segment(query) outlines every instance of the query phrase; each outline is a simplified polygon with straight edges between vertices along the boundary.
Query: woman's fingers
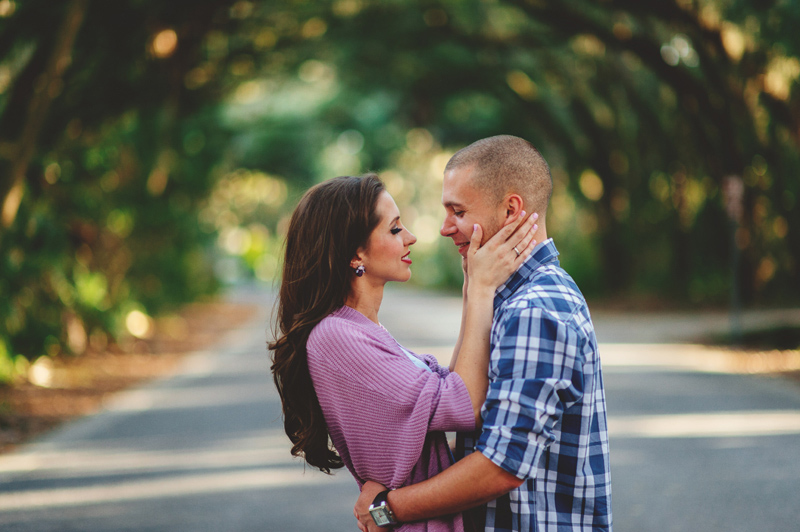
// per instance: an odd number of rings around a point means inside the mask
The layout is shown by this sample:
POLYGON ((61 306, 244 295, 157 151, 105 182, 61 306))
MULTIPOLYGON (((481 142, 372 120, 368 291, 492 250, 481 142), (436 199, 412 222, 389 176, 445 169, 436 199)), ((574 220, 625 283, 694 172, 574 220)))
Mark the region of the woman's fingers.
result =
MULTIPOLYGON (((526 260, 534 248, 537 242, 535 241, 534 236, 538 230, 538 225, 535 223, 538 218, 538 213, 533 213, 530 217, 524 218, 524 210, 521 215, 524 219, 518 223, 512 234, 508 238, 504 245, 510 246, 515 257, 513 261, 517 266, 526 260)), ((507 227, 515 225, 510 223, 507 227)))
MULTIPOLYGON (((522 237, 514 247, 521 255, 524 250, 532 250, 535 246, 537 242, 535 241, 534 237, 538 229, 538 224, 533 224, 528 231, 523 234, 522 233, 522 237)), ((514 238, 512 235, 511 242, 514 238)), ((520 233, 516 233, 515 236, 520 233)))
POLYGON ((519 219, 500 228, 484 245, 480 246, 483 234, 482 229, 478 224, 474 225, 473 233, 470 240, 470 256, 474 258, 480 249, 505 262, 510 266, 516 267, 529 256, 536 244, 534 236, 538 230, 538 225, 534 222, 538 221, 538 213, 534 213, 530 216, 526 216, 525 210, 519 212, 519 219))
MULTIPOLYGON (((534 213, 526 217, 526 213, 523 209, 520 213, 518 222, 507 224, 497 233, 505 239, 507 243, 510 243, 512 248, 518 244, 524 244, 522 238, 526 235, 535 233, 538 228, 536 222, 538 219, 538 213, 534 213)), ((523 246, 516 246, 521 250, 523 246)))
POLYGON ((496 243, 498 247, 509 240, 511 236, 521 229, 524 231, 530 219, 531 218, 525 219, 526 212, 524 210, 520 212, 518 221, 510 223, 500 228, 500 229, 487 243, 491 242, 496 243))
POLYGON ((495 289, 508 279, 509 275, 515 271, 530 254, 535 244, 531 244, 537 228, 535 222, 536 216, 527 217, 522 210, 519 219, 504 226, 482 246, 480 245, 483 235, 482 228, 476 224, 470 239, 470 246, 468 256, 470 285, 485 286, 495 289))
POLYGON ((474 254, 481 247, 482 233, 482 227, 478 224, 474 224, 473 228, 473 232, 470 239, 470 252, 474 254))
POLYGON ((538 218, 538 213, 533 213, 530 217, 525 218, 525 211, 521 211, 520 216, 520 221, 516 223, 510 223, 503 227, 495 236, 498 240, 497 244, 498 250, 502 250, 504 246, 518 256, 526 249, 529 243, 533 238, 538 229, 538 225, 535 223, 538 218))
POLYGON ((524 262, 531 253, 536 246, 537 242, 535 239, 531 238, 529 242, 525 246, 524 248, 520 249, 521 244, 518 245, 517 248, 520 252, 516 259, 518 263, 524 262))
POLYGON ((477 224, 472 224, 472 236, 469 237, 469 251, 467 251, 468 256, 473 256, 477 253, 481 246, 481 240, 483 240, 483 227, 477 224))
MULTIPOLYGON (((516 228, 512 235, 510 235, 509 240, 514 241, 516 237, 523 237, 527 235, 532 235, 538 229, 537 221, 539 216, 538 213, 532 213, 530 217, 525 218, 518 223, 516 228)), ((521 216, 524 217, 524 210, 521 216)), ((522 243, 522 239, 518 242, 522 243)))

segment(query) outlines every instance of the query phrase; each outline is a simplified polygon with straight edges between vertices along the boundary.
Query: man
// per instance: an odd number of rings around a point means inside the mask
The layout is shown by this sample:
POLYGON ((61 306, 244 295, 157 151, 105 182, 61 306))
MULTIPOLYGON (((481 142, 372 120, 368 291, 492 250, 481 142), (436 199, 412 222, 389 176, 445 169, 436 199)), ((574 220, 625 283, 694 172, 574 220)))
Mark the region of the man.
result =
POLYGON ((515 221, 521 210, 539 213, 537 241, 541 242, 522 266, 497 290, 491 336, 490 385, 482 412, 483 428, 475 434, 458 434, 457 453, 466 455, 445 471, 425 481, 386 493, 380 484, 366 483, 355 508, 361 530, 380 530, 374 522, 411 522, 477 507, 468 514, 478 517, 477 528, 489 532, 556 531, 611 531, 611 493, 605 395, 596 339, 587 305, 575 282, 559 265, 556 247, 546 234, 546 212, 552 190, 551 171, 539 152, 527 141, 510 135, 482 139, 456 153, 445 168, 442 201, 447 213, 440 234, 451 238, 465 258, 474 223, 482 226, 485 241, 506 224, 515 221))

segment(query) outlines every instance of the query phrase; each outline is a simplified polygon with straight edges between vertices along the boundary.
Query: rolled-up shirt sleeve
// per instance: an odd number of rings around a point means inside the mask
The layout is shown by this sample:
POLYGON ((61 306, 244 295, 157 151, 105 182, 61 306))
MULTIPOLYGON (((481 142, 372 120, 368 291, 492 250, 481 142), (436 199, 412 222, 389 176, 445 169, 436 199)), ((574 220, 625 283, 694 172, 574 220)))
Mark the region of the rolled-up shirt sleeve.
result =
POLYGON ((526 308, 506 311, 498 324, 490 366, 490 385, 482 412, 483 427, 476 449, 498 466, 521 479, 532 477, 542 453, 555 439, 553 431, 563 412, 582 397, 584 386, 583 370, 585 337, 577 330, 546 310, 539 308, 526 308))

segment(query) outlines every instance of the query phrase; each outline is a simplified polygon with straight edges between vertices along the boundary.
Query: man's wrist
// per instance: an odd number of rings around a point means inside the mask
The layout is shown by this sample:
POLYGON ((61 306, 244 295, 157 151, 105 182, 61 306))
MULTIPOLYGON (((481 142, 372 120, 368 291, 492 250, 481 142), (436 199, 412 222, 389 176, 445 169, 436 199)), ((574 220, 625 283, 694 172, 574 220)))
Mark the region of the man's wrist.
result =
POLYGON ((395 526, 399 523, 388 501, 388 496, 391 492, 391 490, 384 490, 376 496, 369 508, 369 512, 375 524, 379 527, 395 526))
POLYGON ((387 503, 391 509, 395 519, 398 523, 402 523, 403 521, 398 515, 397 496, 398 494, 396 489, 392 489, 387 496, 387 503))

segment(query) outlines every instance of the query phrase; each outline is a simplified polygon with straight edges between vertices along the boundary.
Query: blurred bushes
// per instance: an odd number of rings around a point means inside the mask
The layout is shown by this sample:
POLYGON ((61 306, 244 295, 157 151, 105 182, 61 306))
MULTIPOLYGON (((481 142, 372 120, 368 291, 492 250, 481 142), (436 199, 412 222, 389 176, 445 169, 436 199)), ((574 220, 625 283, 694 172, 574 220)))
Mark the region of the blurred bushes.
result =
POLYGON ((212 170, 224 151, 226 135, 217 125, 217 112, 204 106, 213 96, 189 91, 183 78, 203 56, 201 42, 225 2, 125 2, 109 3, 75 0, 59 3, 34 1, 0 3, 2 49, 6 50, 0 68, 9 78, 0 91, 0 139, 4 148, 0 171, 11 179, 3 181, 3 226, 0 238, 0 380, 8 380, 16 370, 25 370, 24 360, 62 353, 80 354, 89 348, 104 349, 113 338, 124 346, 152 334, 152 316, 214 291, 219 286, 208 259, 211 236, 201 230, 195 213, 213 185, 212 170), (12 201, 18 191, 19 203, 12 201))
MULTIPOLYGON (((441 271, 452 269, 451 257, 431 251, 438 229, 441 168, 455 150, 484 136, 510 132, 532 141, 551 163, 556 187, 547 230, 558 240, 563 262, 590 295, 625 298, 642 294, 674 304, 725 305, 735 282, 748 304, 795 304, 800 290, 800 216, 795 204, 800 193, 798 142, 800 47, 792 28, 800 21, 800 8, 793 3, 697 2, 565 1, 376 2, 253 3, 243 24, 251 36, 270 35, 268 52, 255 46, 246 55, 262 71, 242 84, 231 99, 228 116, 240 164, 283 177, 294 191, 332 175, 380 170, 410 226, 420 238, 415 254, 441 258, 441 271), (726 211, 725 183, 729 176, 739 176, 746 185, 736 225, 726 211), (741 258, 740 276, 731 278, 733 246, 741 258)), ((446 279, 450 276, 423 273, 415 281, 446 279)))
MULTIPOLYGON (((38 178, 30 182, 15 223, 1 236, 4 253, 0 266, 1 315, 11 353, 22 353, 30 357, 61 352, 81 354, 90 344, 101 349, 110 339, 135 336, 125 322, 132 311, 141 309, 152 315, 214 291, 217 284, 208 259, 210 236, 201 230, 195 213, 212 185, 207 172, 189 176, 193 158, 184 153, 155 156, 145 147, 153 133, 137 116, 131 115, 119 123, 104 128, 103 135, 88 145, 53 150, 42 164, 31 169, 38 178), (157 194, 147 188, 162 167, 169 164, 169 180, 157 194), (160 157, 148 180, 141 162, 148 157, 160 157)), ((146 336, 150 331, 139 329, 137 335, 146 336)))
POLYGON ((275 0, 144 0, 96 1, 0 0, 0 192, 3 204, 0 244, 0 381, 40 356, 100 349, 116 338, 124 344, 152 333, 153 316, 247 276, 270 282, 280 269, 283 228, 295 202, 309 185, 336 175, 379 171, 415 235, 413 283, 441 287, 460 287, 460 258, 439 234, 441 173, 452 152, 481 137, 508 132, 532 141, 551 163, 555 187, 547 227, 562 252, 562 262, 590 296, 657 298, 691 304, 724 304, 735 281, 749 304, 796 304, 800 286, 799 144, 800 8, 794 2, 577 0, 559 1, 275 0), (740 176, 745 187, 737 224, 727 216, 725 183, 728 176, 740 176), (731 281, 733 245, 742 256, 741 278, 731 281))

